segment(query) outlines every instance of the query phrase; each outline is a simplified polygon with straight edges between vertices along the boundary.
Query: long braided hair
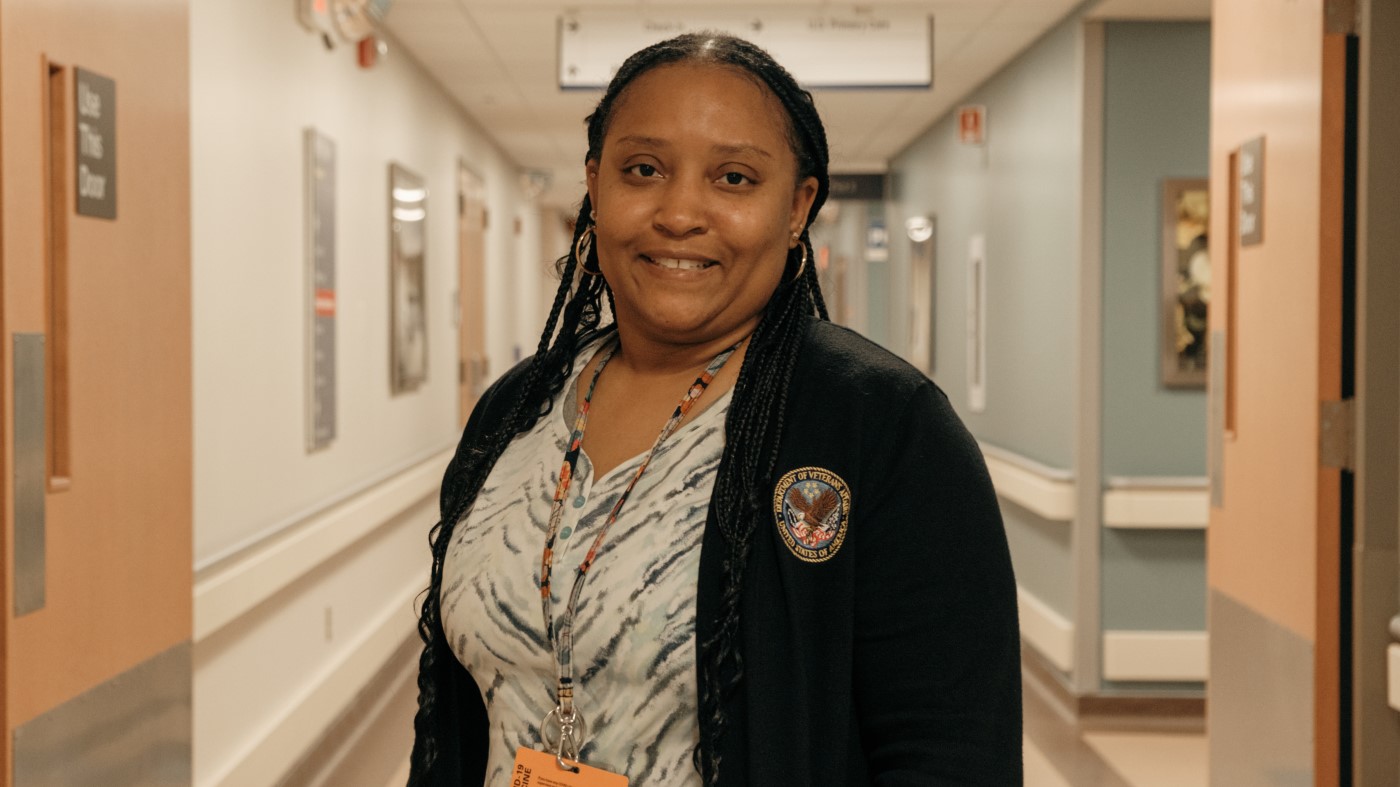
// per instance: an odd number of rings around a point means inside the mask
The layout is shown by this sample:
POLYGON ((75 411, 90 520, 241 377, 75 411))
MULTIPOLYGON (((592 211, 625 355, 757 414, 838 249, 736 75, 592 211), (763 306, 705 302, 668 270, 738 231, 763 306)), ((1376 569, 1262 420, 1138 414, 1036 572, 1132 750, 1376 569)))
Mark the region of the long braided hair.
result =
MULTIPOLYGON (((712 636, 699 643, 701 741, 695 751, 695 764, 707 785, 716 784, 720 766, 719 745, 728 721, 722 703, 740 684, 743 674, 739 619, 742 580, 757 522, 774 470, 787 407, 787 394, 807 315, 829 319, 812 259, 803 264, 811 249, 809 229, 830 191, 826 134, 811 96, 767 52, 740 38, 709 32, 682 35, 640 50, 625 61, 587 121, 588 160, 599 160, 611 117, 620 96, 637 77, 660 66, 677 63, 708 63, 736 69, 771 91, 785 111, 789 144, 797 160, 797 180, 815 176, 819 186, 796 247, 789 251, 782 280, 771 297, 752 336, 734 388, 725 424, 725 445, 711 497, 725 549, 720 605, 712 636)), ((462 440, 443 481, 441 519, 429 532, 432 553, 431 584, 423 602, 418 628, 425 645, 420 659, 419 696, 413 764, 414 779, 432 772, 439 744, 432 735, 449 712, 440 706, 434 673, 456 661, 442 631, 439 602, 444 559, 453 531, 474 501, 497 459, 514 437, 529 430, 548 413, 572 372, 578 349, 615 328, 603 303, 612 296, 602 275, 580 275, 599 271, 596 249, 587 241, 594 207, 586 194, 577 215, 570 252, 557 261, 561 281, 534 356, 524 373, 521 393, 495 432, 477 441, 462 440)))

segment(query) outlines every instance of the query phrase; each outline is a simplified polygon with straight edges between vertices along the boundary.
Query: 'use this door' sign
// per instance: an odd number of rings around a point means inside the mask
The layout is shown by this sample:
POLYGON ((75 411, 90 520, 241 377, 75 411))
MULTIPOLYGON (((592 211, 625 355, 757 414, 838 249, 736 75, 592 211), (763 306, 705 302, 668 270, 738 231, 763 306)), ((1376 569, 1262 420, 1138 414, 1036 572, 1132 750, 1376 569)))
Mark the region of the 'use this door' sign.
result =
POLYGON ((116 219, 116 197, 115 84, 114 80, 77 67, 75 71, 76 187, 77 198, 76 211, 81 215, 110 219, 116 219))

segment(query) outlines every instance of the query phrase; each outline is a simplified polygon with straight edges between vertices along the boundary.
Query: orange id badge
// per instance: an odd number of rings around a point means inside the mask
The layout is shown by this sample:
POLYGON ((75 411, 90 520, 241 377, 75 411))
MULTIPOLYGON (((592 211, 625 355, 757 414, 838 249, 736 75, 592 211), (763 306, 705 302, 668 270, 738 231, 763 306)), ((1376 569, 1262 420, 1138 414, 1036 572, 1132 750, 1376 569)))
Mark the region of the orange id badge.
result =
POLYGON ((554 754, 521 747, 517 751, 509 787, 628 787, 628 777, 579 763, 572 763, 579 771, 573 772, 559 768, 554 754))

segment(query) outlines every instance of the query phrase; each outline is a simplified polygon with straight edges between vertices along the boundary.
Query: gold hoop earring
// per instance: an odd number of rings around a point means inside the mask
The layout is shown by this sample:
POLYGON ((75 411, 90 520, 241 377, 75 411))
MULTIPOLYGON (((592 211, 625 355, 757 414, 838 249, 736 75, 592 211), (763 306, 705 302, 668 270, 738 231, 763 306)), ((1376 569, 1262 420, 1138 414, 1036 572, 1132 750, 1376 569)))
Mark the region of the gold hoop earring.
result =
POLYGON ((809 258, 809 254, 807 244, 799 240, 799 246, 801 249, 801 260, 798 269, 793 278, 793 282, 800 280, 805 271, 809 258))
POLYGON ((588 255, 592 251, 594 236, 594 227, 590 224, 580 236, 574 248, 574 253, 579 269, 586 275, 601 275, 601 269, 590 269, 587 264, 588 255))

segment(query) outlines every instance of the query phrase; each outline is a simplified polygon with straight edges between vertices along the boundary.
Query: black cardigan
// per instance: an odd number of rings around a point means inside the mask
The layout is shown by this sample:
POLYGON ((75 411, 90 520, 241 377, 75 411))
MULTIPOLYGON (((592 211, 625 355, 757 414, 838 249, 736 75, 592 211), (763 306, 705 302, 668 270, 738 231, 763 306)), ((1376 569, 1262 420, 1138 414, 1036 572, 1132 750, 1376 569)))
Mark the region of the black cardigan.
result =
MULTIPOLYGON (((1020 668, 1015 583, 997 502, 980 451, 937 386, 908 364, 846 328, 812 319, 794 371, 773 487, 801 468, 819 468, 842 480, 850 496, 837 547, 819 562, 792 539, 772 508, 762 512, 745 576, 741 606, 744 680, 726 704, 729 725, 721 744, 720 785, 1018 785, 1022 784, 1020 668)), ((441 629, 430 632, 438 663, 419 683, 435 687, 442 712, 418 719, 410 785, 482 784, 487 754, 487 718, 478 687, 444 643, 441 629), (435 751, 432 768, 424 768, 428 748, 435 751)), ((702 547, 697 603, 697 642, 712 633, 720 600, 723 546, 712 508, 702 547)), ((499 380, 477 405, 462 439, 466 443, 492 431, 518 395, 523 365, 499 380)))

